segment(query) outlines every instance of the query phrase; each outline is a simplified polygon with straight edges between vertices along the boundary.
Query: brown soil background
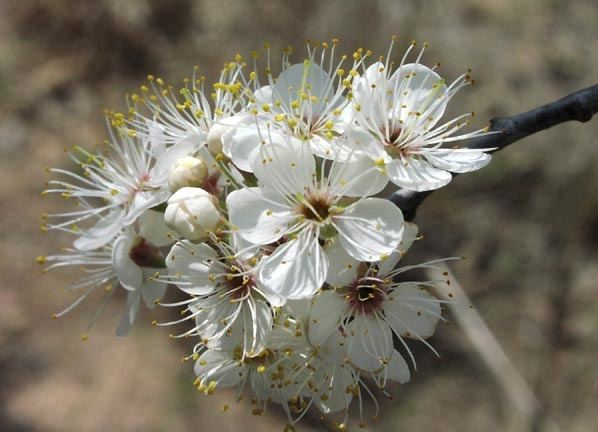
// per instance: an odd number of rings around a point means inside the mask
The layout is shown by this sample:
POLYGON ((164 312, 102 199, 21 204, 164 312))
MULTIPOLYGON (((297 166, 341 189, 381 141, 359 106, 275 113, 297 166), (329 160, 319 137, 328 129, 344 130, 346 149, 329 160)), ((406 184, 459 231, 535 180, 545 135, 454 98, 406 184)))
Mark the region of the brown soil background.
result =
MULTIPOLYGON (((253 417, 244 401, 222 414, 221 407, 232 395, 224 390, 211 398, 195 393, 191 365, 179 362, 190 346, 186 341, 170 341, 165 330, 151 327, 151 318, 170 319, 174 311, 144 312, 130 337, 118 340, 114 335, 124 298, 114 300, 83 344, 79 338, 96 307, 91 301, 63 319, 52 321, 49 316, 74 298, 65 288, 73 277, 64 271, 42 275, 34 257, 57 251, 68 239, 54 233, 45 236, 39 231, 40 213, 67 208, 61 200, 40 198, 46 179, 45 166, 70 167, 62 148, 75 144, 90 146, 103 140, 103 108, 125 109, 124 94, 135 90, 149 72, 178 83, 198 63, 209 78, 214 78, 221 64, 237 52, 246 53, 269 40, 276 47, 339 36, 347 52, 360 45, 384 53, 391 35, 399 34, 401 51, 412 39, 431 42, 425 58, 428 63, 442 62, 441 73, 451 79, 470 66, 478 82, 456 98, 450 112, 476 111, 476 126, 482 127, 490 117, 515 114, 595 83, 598 78, 598 8, 593 0, 433 1, 429 0, 261 1, 212 0, 187 1, 107 0, 85 1, 3 0, 0 4, 0 260, 0 431, 184 431, 281 430, 284 421, 277 409, 262 417, 253 417)), ((469 258, 451 266, 515 366, 536 393, 544 408, 532 427, 521 428, 503 392, 457 327, 442 325, 432 342, 444 357, 437 360, 429 350, 417 348, 420 369, 409 384, 394 389, 393 401, 383 401, 379 423, 369 430, 458 431, 550 430, 550 421, 565 431, 592 431, 598 423, 598 198, 598 120, 587 124, 568 123, 524 140, 495 155, 493 164, 480 172, 461 176, 423 205, 417 220, 427 238, 415 247, 412 262, 438 256, 463 255, 469 258)), ((316 419, 307 418, 300 430, 326 430, 316 419)))

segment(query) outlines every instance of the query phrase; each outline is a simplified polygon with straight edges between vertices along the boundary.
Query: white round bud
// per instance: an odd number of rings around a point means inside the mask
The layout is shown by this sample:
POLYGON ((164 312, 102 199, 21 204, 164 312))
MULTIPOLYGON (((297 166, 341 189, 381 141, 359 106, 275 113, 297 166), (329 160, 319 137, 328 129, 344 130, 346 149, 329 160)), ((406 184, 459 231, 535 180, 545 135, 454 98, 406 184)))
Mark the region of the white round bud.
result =
POLYGON ((208 175, 208 171, 206 163, 202 160, 195 157, 188 156, 177 159, 174 165, 169 171, 168 182, 169 188, 173 193, 184 187, 199 187, 203 185, 208 175))
POLYGON ((218 202, 216 198, 203 189, 191 187, 183 187, 170 197, 164 216, 167 225, 183 237, 192 241, 205 241, 208 237, 208 233, 216 229, 221 220, 221 215, 218 209, 218 202))

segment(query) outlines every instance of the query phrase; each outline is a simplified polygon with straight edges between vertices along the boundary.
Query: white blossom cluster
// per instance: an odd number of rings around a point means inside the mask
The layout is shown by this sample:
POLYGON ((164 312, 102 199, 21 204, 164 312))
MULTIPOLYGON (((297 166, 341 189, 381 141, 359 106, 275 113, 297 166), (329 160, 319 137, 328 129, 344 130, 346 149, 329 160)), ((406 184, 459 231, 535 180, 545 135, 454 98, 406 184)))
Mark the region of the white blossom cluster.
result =
POLYGON ((238 56, 224 67, 218 81, 210 87, 196 73, 178 90, 152 76, 130 100, 128 113, 107 113, 109 139, 92 153, 76 146, 69 154, 79 168, 73 172, 55 168, 46 193, 57 193, 75 203, 71 211, 46 216, 43 228, 70 232, 75 239, 63 253, 37 258, 48 269, 71 266, 83 268, 83 277, 71 286, 82 294, 62 315, 99 289, 107 300, 118 286, 127 292, 126 308, 116 334, 123 336, 130 331, 142 301, 149 309, 159 304, 168 286, 185 294, 187 299, 167 305, 183 308, 180 321, 188 326, 182 336, 198 340, 193 350, 197 389, 208 394, 223 386, 251 392, 255 415, 262 413, 271 402, 282 406, 292 426, 313 406, 325 416, 338 413, 337 427, 344 429, 353 399, 359 406, 359 420, 364 423, 363 398, 377 399, 370 387, 383 389, 392 381, 404 383, 410 379, 410 368, 417 365, 406 341, 417 340, 426 344, 441 317, 440 302, 426 288, 444 281, 405 282, 401 274, 415 267, 430 267, 434 262, 405 267, 396 266, 418 235, 416 225, 404 221, 401 211, 383 196, 400 188, 423 192, 445 186, 454 174, 480 169, 491 160, 487 151, 460 148, 453 143, 486 133, 482 130, 458 135, 471 113, 441 122, 449 100, 471 80, 466 73, 448 85, 435 71, 420 62, 424 49, 416 53, 412 44, 398 64, 391 61, 392 52, 373 60, 371 52, 359 49, 350 55, 337 56, 337 40, 327 43, 308 45, 306 60, 292 64, 291 49, 284 50, 279 75, 272 72, 268 46, 264 63, 254 51, 249 62, 238 56))

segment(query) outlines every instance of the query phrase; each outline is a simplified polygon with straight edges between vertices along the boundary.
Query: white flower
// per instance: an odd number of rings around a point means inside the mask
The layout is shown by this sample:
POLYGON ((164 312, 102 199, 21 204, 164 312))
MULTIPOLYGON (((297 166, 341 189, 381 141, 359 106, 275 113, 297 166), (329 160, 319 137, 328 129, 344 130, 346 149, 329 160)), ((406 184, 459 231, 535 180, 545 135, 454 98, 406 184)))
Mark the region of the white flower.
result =
POLYGON ((432 335, 441 316, 440 302, 423 288, 432 282, 395 282, 393 278, 397 275, 412 268, 429 266, 425 264, 392 270, 402 254, 398 252, 386 260, 375 264, 356 266, 357 270, 354 281, 342 287, 320 292, 313 298, 309 321, 309 341, 316 346, 330 343, 330 338, 347 349, 347 357, 354 365, 367 372, 376 372, 379 379, 385 380, 394 377, 399 381, 408 380, 409 370, 401 355, 393 347, 393 332, 411 357, 411 352, 405 342, 405 338, 424 341, 432 335))
POLYGON ((235 387, 238 400, 248 385, 252 393, 252 402, 255 406, 252 414, 259 415, 263 414, 268 404, 276 403, 282 406, 292 424, 296 422, 307 410, 311 393, 307 386, 310 370, 305 366, 311 355, 311 348, 306 343, 301 334, 297 334, 293 328, 282 326, 275 328, 268 338, 267 348, 251 357, 244 356, 241 347, 230 350, 213 350, 196 346, 196 355, 195 372, 197 376, 196 385, 199 390, 211 396, 218 387, 235 387))
POLYGON ((444 80, 433 70, 419 63, 423 50, 418 57, 416 63, 404 64, 413 44, 403 58, 400 65, 394 72, 388 62, 377 62, 369 66, 362 76, 353 81, 353 99, 357 126, 349 132, 350 138, 364 144, 360 148, 377 165, 384 168, 390 180, 395 184, 404 188, 419 191, 436 189, 449 183, 452 177, 450 172, 463 173, 479 169, 489 163, 491 156, 485 152, 493 149, 476 150, 461 148, 443 148, 442 145, 478 136, 486 132, 481 130, 459 135, 454 134, 469 122, 464 119, 472 114, 465 114, 437 126, 450 100, 458 90, 471 82, 469 75, 464 74, 447 87, 444 80))
POLYGON ((206 92, 204 85, 205 77, 197 75, 197 67, 194 71, 191 79, 186 79, 184 87, 177 91, 172 87, 165 84, 162 79, 148 76, 149 84, 141 87, 142 95, 133 95, 131 98, 134 104, 134 118, 125 120, 137 133, 152 142, 154 146, 166 147, 178 144, 183 141, 192 143, 195 149, 205 146, 208 139, 208 135, 213 125, 233 115, 238 111, 244 109, 245 101, 240 95, 242 87, 238 80, 242 64, 233 62, 227 64, 222 70, 218 82, 213 85, 213 91, 206 92), (149 115, 143 112, 143 106, 149 110, 149 115))
POLYGON ((166 230, 161 213, 149 211, 139 217, 139 230, 135 231, 132 227, 127 227, 112 241, 94 250, 79 250, 67 247, 64 254, 37 258, 40 263, 51 263, 44 271, 64 267, 83 267, 86 276, 73 283, 69 289, 84 291, 82 295, 67 308, 53 316, 57 318, 67 313, 98 289, 105 289, 105 300, 99 308, 97 313, 92 319, 88 329, 92 326, 114 291, 114 287, 118 285, 127 290, 127 302, 125 308, 125 313, 117 330, 117 336, 126 336, 134 323, 141 301, 149 308, 153 308, 156 301, 162 297, 166 288, 166 284, 153 280, 156 270, 165 266, 163 252, 159 249, 172 243, 166 234, 166 230))
POLYGON ((176 323, 193 319, 196 325, 184 335, 198 334, 209 348, 229 349, 238 346, 242 349, 243 357, 255 355, 265 349, 265 340, 271 332, 273 321, 273 306, 280 306, 283 300, 272 293, 257 280, 257 257, 243 259, 234 252, 233 248, 213 235, 210 240, 214 247, 206 243, 196 244, 186 241, 181 241, 174 245, 166 260, 169 271, 169 281, 194 297, 184 303, 188 304, 185 317, 176 323))
POLYGON ((75 248, 82 250, 94 250, 110 242, 122 228, 133 224, 143 212, 166 201, 170 194, 167 183, 169 170, 176 160, 191 153, 194 147, 189 143, 183 142, 168 148, 155 148, 146 140, 137 138, 121 129, 117 132, 109 130, 111 138, 99 152, 92 154, 78 147, 74 148, 80 156, 71 153, 71 158, 83 168, 83 175, 60 169, 53 169, 49 171, 65 176, 66 180, 52 180, 47 183, 51 187, 43 193, 60 193, 63 197, 77 200, 78 209, 65 213, 48 215, 49 221, 44 225, 44 229, 58 229, 81 235, 74 243, 75 248), (77 228, 80 222, 97 219, 92 227, 85 229, 77 228), (61 220, 54 224, 53 219, 61 220))
MULTIPOLYGON (((289 50, 284 53, 282 61, 282 71, 276 79, 269 72, 266 74, 267 84, 260 87, 259 76, 254 70, 252 81, 245 84, 248 89, 254 87, 252 103, 248 109, 252 116, 237 127, 225 147, 225 152, 239 168, 245 171, 251 171, 250 157, 263 141, 274 135, 285 135, 291 139, 309 143, 311 151, 319 157, 347 161, 356 161, 351 143, 343 135, 348 119, 349 103, 345 96, 346 91, 351 85, 351 80, 362 61, 361 56, 356 56, 348 70, 342 68, 347 56, 342 57, 340 61, 335 60, 336 41, 331 46, 323 44, 320 52, 317 47, 308 47, 308 58, 301 63, 289 64, 289 50)), ((267 70, 271 69, 268 63, 267 70)))
POLYGON ((185 187, 180 189, 173 195, 169 198, 167 207, 164 215, 165 223, 183 237, 193 241, 202 241, 207 239, 210 232, 214 231, 220 223, 222 218, 218 206, 217 199, 202 188, 189 187, 185 187))
POLYGON ((188 156, 178 159, 170 170, 168 178, 168 184, 171 192, 175 192, 184 187, 201 187, 206 181, 208 174, 208 170, 207 163, 200 158, 188 156))
POLYGON ((361 198, 344 207, 341 199, 345 196, 367 196, 378 191, 386 183, 378 181, 380 175, 375 168, 365 171, 350 164, 332 164, 329 175, 325 177, 317 171, 314 158, 305 144, 284 140, 261 146, 259 157, 254 159, 253 171, 261 186, 233 191, 227 196, 227 207, 234 232, 250 243, 262 245, 283 241, 263 262, 259 276, 260 280, 272 290, 287 299, 297 299, 311 296, 323 285, 328 272, 329 260, 324 248, 320 244, 321 239, 336 238, 347 253, 356 259, 364 261, 377 261, 395 251, 401 239, 403 228, 403 218, 400 210, 389 201, 376 198, 361 198))

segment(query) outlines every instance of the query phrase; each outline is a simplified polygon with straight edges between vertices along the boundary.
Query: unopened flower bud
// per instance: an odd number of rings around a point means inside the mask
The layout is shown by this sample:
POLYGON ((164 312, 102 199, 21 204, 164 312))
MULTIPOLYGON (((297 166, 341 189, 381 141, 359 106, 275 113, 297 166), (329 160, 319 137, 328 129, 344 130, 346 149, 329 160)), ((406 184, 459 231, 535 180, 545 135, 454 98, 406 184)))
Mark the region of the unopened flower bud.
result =
POLYGON ((222 218, 218 209, 218 203, 216 198, 203 189, 191 187, 183 187, 173 194, 169 200, 164 216, 167 225, 183 237, 192 241, 203 241, 207 239, 210 231, 214 231, 222 218))
POLYGON ((170 189, 173 193, 184 187, 199 187, 203 185, 207 177, 208 173, 206 163, 201 159, 194 157, 189 156, 185 157, 179 158, 169 172, 168 183, 170 189))

